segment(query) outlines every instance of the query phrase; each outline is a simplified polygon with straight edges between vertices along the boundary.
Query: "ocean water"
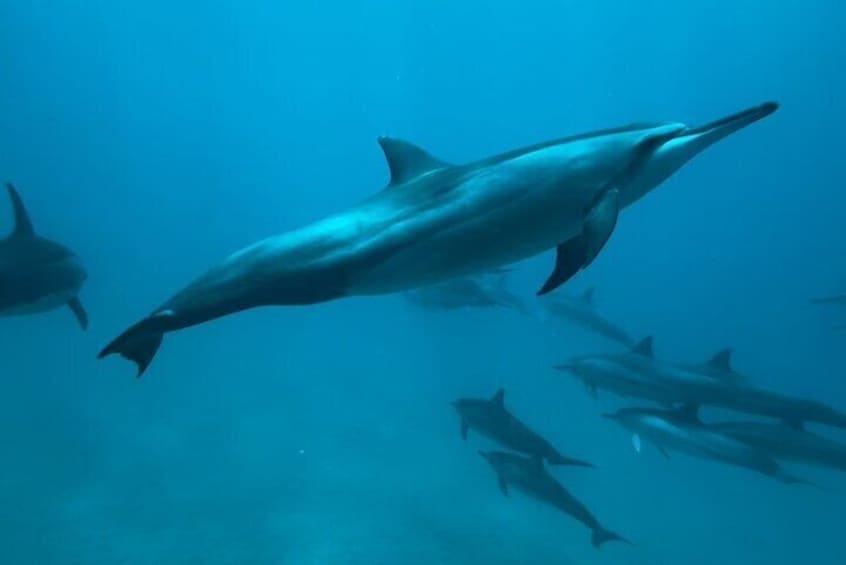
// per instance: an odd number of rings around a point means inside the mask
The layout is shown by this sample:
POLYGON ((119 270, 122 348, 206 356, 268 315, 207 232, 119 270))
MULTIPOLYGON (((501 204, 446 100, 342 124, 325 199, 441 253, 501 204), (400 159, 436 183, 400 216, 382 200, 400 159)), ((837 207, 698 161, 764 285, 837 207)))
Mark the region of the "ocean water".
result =
MULTIPOLYGON (((846 291, 843 134, 846 125, 845 8, 833 0, 718 0, 707 2, 597 0, 282 2, 18 2, 0 1, 0 178, 17 183, 39 233, 69 245, 84 261, 90 275, 81 295, 92 319, 83 334, 65 309, 0 322, 0 564, 511 564, 515 563, 704 564, 843 564, 846 474, 803 468, 824 490, 784 485, 741 470, 648 449, 635 454, 629 436, 600 415, 624 403, 604 394, 597 401, 550 367, 574 355, 613 349, 612 345, 567 326, 552 326, 508 310, 424 311, 395 296, 353 298, 310 307, 257 309, 170 335, 142 380, 124 360, 95 358, 103 345, 209 266, 247 244, 342 209, 382 189, 388 172, 375 138, 383 133, 409 139, 449 161, 463 162, 549 138, 646 119, 703 123, 770 99, 783 104, 777 114, 715 145, 624 214, 608 246, 593 265, 563 288, 566 294, 594 285, 603 311, 639 335, 654 334, 659 356, 694 361, 730 344, 738 369, 785 393, 821 399, 846 411, 844 337, 832 328, 846 313, 810 306, 810 297, 846 291), (553 473, 607 525, 635 542, 594 549, 582 524, 522 496, 502 497, 495 476, 475 451, 491 445, 474 433, 463 443, 450 401, 459 396, 485 397, 504 386, 509 407, 567 453, 595 461, 598 470, 560 469, 553 473)), ((530 301, 552 267, 551 252, 517 265, 512 288, 530 301)), ((4 198, 0 224, 11 225, 4 198)))

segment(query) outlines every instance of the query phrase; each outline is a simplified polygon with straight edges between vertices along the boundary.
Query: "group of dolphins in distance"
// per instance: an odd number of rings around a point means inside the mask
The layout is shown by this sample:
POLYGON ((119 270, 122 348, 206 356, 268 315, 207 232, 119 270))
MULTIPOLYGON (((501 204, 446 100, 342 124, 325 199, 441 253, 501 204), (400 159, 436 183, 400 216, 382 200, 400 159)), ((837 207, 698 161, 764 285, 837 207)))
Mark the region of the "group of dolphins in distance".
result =
MULTIPOLYGON (((513 263, 555 248, 555 265, 537 295, 549 294, 593 262, 614 231, 620 211, 646 195, 708 146, 778 110, 770 101, 697 128, 678 123, 642 123, 557 139, 460 165, 447 162, 406 141, 385 137, 378 138, 391 174, 387 186, 360 204, 299 229, 265 239, 232 254, 120 334, 99 353, 100 358, 116 353, 136 364, 138 378, 147 370, 166 334, 247 309, 273 305, 308 305, 350 296, 404 292, 413 301, 427 308, 506 306, 528 312, 520 298, 509 291, 503 278, 513 263)), ((671 449, 748 468, 788 482, 799 482, 780 467, 778 459, 796 459, 846 469, 846 449, 804 428, 805 421, 846 427, 846 415, 817 402, 800 400, 752 386, 731 368, 729 349, 716 354, 708 363, 686 366, 659 361, 652 353, 651 338, 637 343, 623 330, 598 314, 592 304, 592 290, 579 297, 547 296, 538 301, 550 315, 564 317, 627 347, 623 353, 580 356, 556 367, 582 381, 593 395, 599 390, 661 404, 661 408, 626 408, 607 416, 632 432, 638 450, 641 438, 649 439, 663 451, 671 449), (700 406, 716 406, 777 419, 773 422, 704 423, 697 414, 700 406)), ((504 494, 512 487, 548 503, 581 521, 592 531, 593 545, 624 539, 606 528, 553 477, 546 465, 591 465, 565 456, 506 410, 501 390, 491 399, 463 399, 453 403, 461 418, 463 436, 472 428, 510 450, 480 452, 493 469, 504 494)), ((84 329, 89 320, 78 296, 87 274, 79 258, 64 246, 38 236, 16 189, 7 184, 15 221, 12 233, 0 243, 0 316, 40 312, 67 305, 84 329)), ((818 301, 846 304, 846 294, 818 301)))

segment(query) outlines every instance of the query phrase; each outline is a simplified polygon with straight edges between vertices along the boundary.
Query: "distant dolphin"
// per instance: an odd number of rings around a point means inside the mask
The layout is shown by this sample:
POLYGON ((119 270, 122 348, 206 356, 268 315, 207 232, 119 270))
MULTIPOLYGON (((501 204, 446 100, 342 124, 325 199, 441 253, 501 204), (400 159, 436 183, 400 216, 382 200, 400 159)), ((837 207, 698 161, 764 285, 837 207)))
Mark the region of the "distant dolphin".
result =
POLYGON ((524 456, 500 451, 479 451, 480 455, 489 463, 497 475, 500 490, 504 495, 509 496, 509 487, 513 486, 520 491, 529 496, 554 507, 571 516, 589 528, 592 532, 591 540, 594 547, 600 547, 604 542, 613 541, 630 542, 621 536, 603 527, 586 506, 578 500, 553 477, 546 469, 541 458, 524 456))
POLYGON ((555 316, 575 323, 599 335, 628 347, 634 346, 634 341, 626 331, 604 317, 596 310, 593 300, 594 288, 590 287, 579 297, 574 297, 557 294, 549 294, 543 297, 539 301, 546 311, 555 316))
POLYGON ((731 362, 733 351, 730 347, 720 350, 703 363, 693 364, 678 364, 679 367, 685 370, 696 372, 718 381, 728 384, 739 384, 748 380, 745 376, 735 370, 731 362))
POLYGON ((0 242, 0 316, 22 315, 43 312, 67 305, 76 317, 81 327, 86 330, 88 323, 88 316, 78 296, 87 274, 79 258, 66 247, 37 235, 18 192, 10 182, 6 186, 12 205, 15 223, 12 233, 0 242))
POLYGON ((466 440, 468 431, 472 429, 512 450, 543 458, 551 465, 567 465, 593 467, 592 463, 563 456, 548 441, 532 430, 508 411, 504 404, 504 389, 499 389, 491 399, 479 399, 463 398, 451 403, 461 417, 461 436, 466 440))
POLYGON ((811 303, 816 304, 833 304, 846 305, 846 294, 836 295, 811 299, 811 303))
POLYGON ((554 366, 558 370, 569 373, 583 382, 594 395, 599 388, 624 397, 639 398, 668 405, 707 405, 725 408, 747 413, 771 417, 798 425, 804 422, 815 422, 838 427, 846 428, 846 414, 822 402, 794 397, 759 387, 716 379, 695 370, 658 360, 654 356, 651 336, 641 341, 632 351, 621 354, 584 355, 574 358, 570 363, 554 366))
POLYGON ((448 280, 434 285, 428 285, 403 293, 407 300, 424 308, 434 310, 455 310, 469 308, 513 308, 523 313, 530 314, 524 302, 508 288, 505 275, 501 273, 462 277, 448 280))
POLYGON ((808 484, 806 481, 792 476, 784 471, 775 459, 763 451, 713 429, 699 421, 694 407, 684 407, 676 410, 666 410, 646 408, 626 408, 603 416, 615 421, 634 434, 634 442, 637 447, 640 443, 640 438, 649 439, 666 457, 671 449, 696 457, 720 462, 750 469, 789 484, 799 483, 808 484))
POLYGON ((375 295, 403 291, 457 277, 487 271, 557 247, 556 266, 539 293, 552 291, 594 261, 614 230, 620 209, 635 202, 709 145, 777 110, 776 103, 766 103, 701 127, 691 128, 679 123, 636 125, 573 136, 512 151, 466 165, 451 165, 406 142, 388 138, 379 139, 392 174, 387 188, 355 207, 300 229, 267 239, 235 253, 182 290, 103 348, 99 358, 115 353, 135 362, 141 376, 159 348, 164 334, 250 308, 268 305, 306 305, 354 295, 375 295))
POLYGON ((776 458, 801 462, 846 471, 846 445, 807 430, 803 427, 782 422, 722 422, 708 425, 712 429, 765 452, 776 458))

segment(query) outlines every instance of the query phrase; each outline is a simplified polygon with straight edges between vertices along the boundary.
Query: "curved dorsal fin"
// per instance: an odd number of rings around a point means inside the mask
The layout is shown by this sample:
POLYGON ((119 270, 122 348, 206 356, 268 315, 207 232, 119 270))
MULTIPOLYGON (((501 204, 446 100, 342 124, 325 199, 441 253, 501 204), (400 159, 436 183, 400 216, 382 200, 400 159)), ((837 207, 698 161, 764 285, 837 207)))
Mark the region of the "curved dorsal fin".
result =
POLYGON ((15 224, 11 236, 14 237, 30 237, 34 236, 34 230, 32 224, 22 200, 14 186, 10 183, 6 184, 13 210, 15 224))
POLYGON ((633 347, 632 352, 649 358, 654 358, 653 343, 653 336, 648 336, 644 338, 633 347))
POLYGON ((719 351, 715 354, 707 361, 706 366, 726 373, 734 371, 731 365, 731 358, 733 351, 731 348, 726 348, 719 351))
POLYGON ((384 153, 389 167, 391 178, 388 186, 394 186, 438 169, 449 167, 449 164, 436 158, 421 148, 411 143, 398 139, 382 136, 377 139, 384 153))
POLYGON ((504 407, 504 396, 505 392, 504 389, 500 388, 496 392, 491 399, 491 402, 495 404, 500 407, 504 407))

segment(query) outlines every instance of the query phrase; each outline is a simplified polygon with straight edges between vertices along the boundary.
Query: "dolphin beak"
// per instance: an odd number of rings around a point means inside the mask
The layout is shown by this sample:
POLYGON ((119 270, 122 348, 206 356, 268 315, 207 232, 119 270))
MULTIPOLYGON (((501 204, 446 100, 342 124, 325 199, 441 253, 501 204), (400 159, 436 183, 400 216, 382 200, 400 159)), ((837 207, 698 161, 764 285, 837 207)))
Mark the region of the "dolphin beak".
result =
POLYGON ((774 113, 780 106, 775 102, 767 102, 759 105, 694 128, 690 128, 682 132, 678 137, 695 136, 700 136, 702 140, 702 148, 715 142, 741 129, 774 113))

